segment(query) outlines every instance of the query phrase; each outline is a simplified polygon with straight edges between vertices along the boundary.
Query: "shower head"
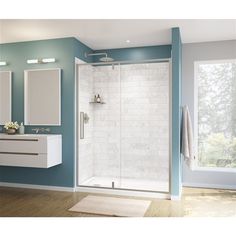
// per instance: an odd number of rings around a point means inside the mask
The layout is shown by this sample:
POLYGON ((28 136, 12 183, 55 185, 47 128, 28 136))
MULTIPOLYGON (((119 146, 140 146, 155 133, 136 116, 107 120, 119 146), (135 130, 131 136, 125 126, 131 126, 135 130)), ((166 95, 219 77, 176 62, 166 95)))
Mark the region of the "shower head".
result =
POLYGON ((99 53, 87 53, 83 54, 86 56, 84 57, 93 56, 103 56, 101 55, 105 56, 98 59, 102 62, 110 62, 114 61, 114 59, 107 56, 107 53, 103 52, 99 53))
POLYGON ((99 60, 103 62, 110 62, 114 61, 114 59, 106 56, 107 57, 101 57, 99 60))

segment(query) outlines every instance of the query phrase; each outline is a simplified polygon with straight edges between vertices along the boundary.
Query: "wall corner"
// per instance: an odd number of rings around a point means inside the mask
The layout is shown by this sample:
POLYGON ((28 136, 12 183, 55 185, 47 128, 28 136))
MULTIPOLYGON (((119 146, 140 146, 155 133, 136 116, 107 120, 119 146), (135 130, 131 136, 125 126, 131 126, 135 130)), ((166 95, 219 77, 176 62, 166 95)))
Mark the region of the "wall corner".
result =
POLYGON ((181 88, 182 66, 182 45, 180 31, 181 30, 177 27, 171 29, 172 41, 172 157, 171 180, 171 195, 176 196, 180 196, 181 192, 181 181, 182 183, 181 174, 182 173, 181 166, 181 156, 180 152, 181 140, 181 108, 182 104, 181 99, 181 88))

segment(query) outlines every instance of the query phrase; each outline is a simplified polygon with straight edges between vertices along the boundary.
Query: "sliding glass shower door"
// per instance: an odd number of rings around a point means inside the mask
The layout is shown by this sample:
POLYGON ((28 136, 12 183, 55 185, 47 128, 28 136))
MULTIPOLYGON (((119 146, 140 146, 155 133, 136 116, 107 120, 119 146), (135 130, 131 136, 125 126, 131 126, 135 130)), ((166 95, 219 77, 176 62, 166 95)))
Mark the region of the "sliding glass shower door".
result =
POLYGON ((169 82, 169 62, 153 62, 151 63, 127 64, 121 64, 109 65, 105 64, 95 65, 85 65, 79 66, 79 87, 78 91, 79 117, 79 153, 78 163, 79 173, 78 177, 80 186, 99 187, 132 190, 138 190, 164 192, 169 192, 169 82))

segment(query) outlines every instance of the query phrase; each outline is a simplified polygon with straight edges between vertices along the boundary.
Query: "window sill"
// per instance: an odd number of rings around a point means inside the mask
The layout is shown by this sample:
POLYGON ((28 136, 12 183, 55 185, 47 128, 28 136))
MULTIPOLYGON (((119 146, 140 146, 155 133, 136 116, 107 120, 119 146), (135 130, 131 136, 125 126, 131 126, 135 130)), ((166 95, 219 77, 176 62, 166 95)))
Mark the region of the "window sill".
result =
POLYGON ((192 171, 196 171, 211 172, 219 172, 232 173, 236 173, 236 168, 225 168, 209 167, 196 167, 192 169, 194 170, 192 171))

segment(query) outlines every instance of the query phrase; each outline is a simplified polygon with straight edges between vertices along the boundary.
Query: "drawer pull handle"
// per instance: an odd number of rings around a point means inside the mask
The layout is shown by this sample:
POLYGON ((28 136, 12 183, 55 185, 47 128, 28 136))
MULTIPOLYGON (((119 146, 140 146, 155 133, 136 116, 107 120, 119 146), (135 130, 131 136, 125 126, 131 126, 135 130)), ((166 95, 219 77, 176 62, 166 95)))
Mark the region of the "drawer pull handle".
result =
POLYGON ((38 139, 13 139, 15 138, 11 139, 5 138, 0 138, 0 141, 36 141, 37 143, 38 139))
POLYGON ((19 152, 21 153, 17 152, 0 152, 0 154, 7 154, 20 155, 40 155, 37 153, 23 153, 19 152))

